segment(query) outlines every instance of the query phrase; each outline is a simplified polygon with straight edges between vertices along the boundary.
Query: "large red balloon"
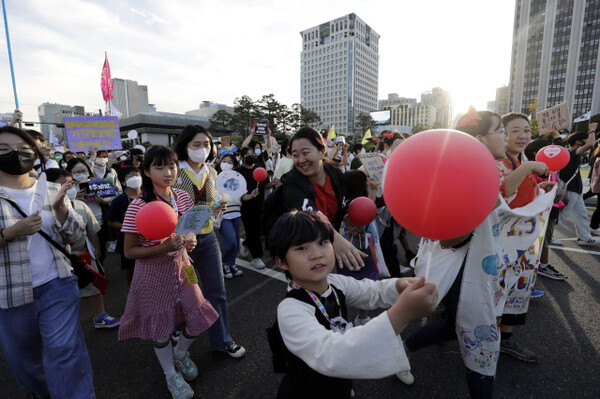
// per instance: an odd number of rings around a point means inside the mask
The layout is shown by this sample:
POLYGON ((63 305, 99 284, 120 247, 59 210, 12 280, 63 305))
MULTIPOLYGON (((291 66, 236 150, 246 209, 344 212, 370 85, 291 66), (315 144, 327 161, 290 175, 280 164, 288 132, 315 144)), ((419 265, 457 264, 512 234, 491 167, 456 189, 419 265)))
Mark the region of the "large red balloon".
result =
POLYGON ((163 239, 174 233, 178 218, 173 208, 168 204, 162 201, 158 200, 147 203, 139 210, 135 218, 136 226, 140 234, 150 239, 157 240, 163 239))
POLYGON ((566 148, 556 145, 550 145, 540 149, 536 155, 535 159, 536 161, 545 163, 550 171, 555 172, 560 170, 568 164, 570 160, 570 155, 566 148))
POLYGON ((348 208, 348 214, 350 219, 355 225, 360 226, 364 226, 370 224, 375 218, 377 214, 377 208, 374 202, 370 199, 366 197, 356 197, 350 204, 348 208))
POLYGON ((497 200, 499 192, 499 173, 495 160, 490 152, 481 142, 469 135, 458 131, 447 129, 439 129, 419 133, 407 139, 395 149, 388 161, 383 191, 386 205, 397 222, 408 230, 422 237, 438 240, 455 238, 474 230, 491 212, 497 200))
POLYGON ((258 167, 254 169, 253 174, 254 179, 259 183, 265 181, 267 177, 267 172, 264 168, 260 167, 258 167))

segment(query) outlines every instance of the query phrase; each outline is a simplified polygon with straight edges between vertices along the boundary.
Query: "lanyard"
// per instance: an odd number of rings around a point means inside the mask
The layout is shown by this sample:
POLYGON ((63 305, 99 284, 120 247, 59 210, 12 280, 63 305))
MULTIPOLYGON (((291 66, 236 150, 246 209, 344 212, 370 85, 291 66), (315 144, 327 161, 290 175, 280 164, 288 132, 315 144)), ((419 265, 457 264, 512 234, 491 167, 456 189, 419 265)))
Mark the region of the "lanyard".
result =
MULTIPOLYGON (((318 297, 311 291, 307 290, 303 288, 298 284, 296 282, 292 281, 291 285, 293 289, 304 289, 309 296, 310 296, 312 300, 327 320, 332 326, 336 326, 336 323, 333 322, 329 316, 324 306, 318 297)), ((332 291, 334 294, 339 311, 339 318, 342 318, 341 307, 337 293, 333 286, 331 286, 332 291)))
POLYGON ((155 194, 159 199, 168 204, 175 210, 176 214, 179 214, 177 205, 173 192, 171 192, 171 201, 170 203, 157 194, 155 190, 154 192, 155 194))

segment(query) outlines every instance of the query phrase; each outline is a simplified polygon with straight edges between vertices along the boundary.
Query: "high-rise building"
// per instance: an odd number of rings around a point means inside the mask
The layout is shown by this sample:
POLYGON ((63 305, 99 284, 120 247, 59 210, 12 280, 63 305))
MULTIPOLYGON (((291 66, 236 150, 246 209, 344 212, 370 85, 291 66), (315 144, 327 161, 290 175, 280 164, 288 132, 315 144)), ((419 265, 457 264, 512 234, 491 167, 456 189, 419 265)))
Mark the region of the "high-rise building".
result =
POLYGON ((379 35, 367 24, 353 13, 302 31, 301 74, 301 105, 317 113, 322 121, 323 127, 335 126, 336 133, 347 134, 354 134, 354 123, 360 113, 368 113, 377 109, 379 57, 378 52, 379 35))
POLYGON ((509 110, 529 113, 529 106, 538 100, 540 110, 565 102, 569 104, 571 114, 574 118, 591 110, 592 115, 600 113, 600 80, 594 78, 600 72, 599 52, 600 42, 600 0, 516 0, 509 92, 509 110))
POLYGON ((487 109, 495 112, 502 116, 503 115, 509 112, 508 99, 508 86, 503 86, 496 89, 496 93, 495 100, 491 101, 488 101, 487 105, 487 109))
POLYGON ((432 128, 436 122, 437 111, 435 107, 431 105, 426 105, 421 103, 413 104, 407 102, 390 106, 387 106, 383 109, 387 109, 391 110, 391 119, 390 124, 393 125, 414 127, 416 125, 422 125, 432 128))
POLYGON ((142 112, 151 112, 152 108, 152 105, 148 103, 148 87, 145 85, 138 85, 137 81, 113 78, 113 103, 125 118, 142 112))
POLYGON ((72 108, 70 105, 59 104, 43 103, 38 108, 38 114, 40 123, 40 130, 44 137, 48 139, 51 124, 56 123, 61 123, 62 119, 59 121, 55 119, 55 114, 61 111, 65 111, 70 113, 72 108))
POLYGON ((442 88, 436 87, 429 91, 421 94, 421 106, 433 106, 437 110, 436 114, 435 121, 438 126, 444 128, 448 128, 453 118, 453 103, 450 91, 443 90, 442 88))
POLYGON ((411 98, 401 97, 396 93, 389 93, 387 99, 378 101, 378 109, 381 110, 387 107, 391 107, 395 105, 403 104, 407 103, 414 107, 417 103, 417 98, 411 98))

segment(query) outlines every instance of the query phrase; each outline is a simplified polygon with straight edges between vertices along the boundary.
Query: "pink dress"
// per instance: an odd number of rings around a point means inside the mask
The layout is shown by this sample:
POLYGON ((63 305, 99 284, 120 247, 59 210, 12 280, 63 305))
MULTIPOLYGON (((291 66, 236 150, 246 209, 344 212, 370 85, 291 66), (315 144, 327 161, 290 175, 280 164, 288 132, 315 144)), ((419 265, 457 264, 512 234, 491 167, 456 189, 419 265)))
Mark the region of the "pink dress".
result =
MULTIPOLYGON (((215 310, 204 297, 198 285, 188 283, 183 267, 182 252, 174 256, 165 253, 146 259, 137 259, 134 274, 129 293, 124 314, 121 319, 118 335, 119 340, 136 337, 155 340, 169 336, 175 329, 176 324, 185 320, 188 332, 192 335, 198 335, 209 328, 219 316, 215 310)), ((135 222, 136 213, 147 203, 140 197, 131 202, 124 219, 122 233, 128 233, 139 234, 135 222)), ((176 196, 177 210, 181 214, 193 206, 193 202, 187 193, 181 190, 172 189, 176 196)), ((153 246, 159 244, 161 240, 152 240, 140 235, 140 246, 153 246)))

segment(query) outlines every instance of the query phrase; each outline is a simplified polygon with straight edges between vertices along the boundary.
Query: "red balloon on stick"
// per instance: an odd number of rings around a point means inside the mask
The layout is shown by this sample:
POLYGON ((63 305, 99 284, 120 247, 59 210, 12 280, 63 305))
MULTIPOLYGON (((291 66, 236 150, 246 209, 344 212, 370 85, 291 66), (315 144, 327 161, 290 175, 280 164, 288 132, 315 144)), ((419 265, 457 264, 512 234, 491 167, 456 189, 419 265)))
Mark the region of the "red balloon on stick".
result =
POLYGON ((348 214, 350 219, 355 225, 360 226, 365 226, 371 223, 375 218, 377 214, 377 208, 374 202, 370 199, 366 197, 356 197, 350 204, 348 208, 348 214))
POLYGON ((253 174, 254 179, 259 183, 265 181, 267 178, 267 172, 264 168, 260 167, 258 167, 254 169, 253 174))
POLYGON ((499 191, 499 174, 495 160, 490 152, 482 143, 466 133, 448 129, 440 129, 422 132, 407 139, 395 149, 388 161, 383 192, 386 205, 397 222, 408 230, 420 236, 436 240, 455 238, 474 230, 491 212, 497 200, 499 191))
POLYGON ((551 172, 555 172, 560 170, 568 164, 570 160, 570 155, 566 148, 556 145, 550 145, 545 147, 544 147, 537 152, 535 159, 536 161, 545 163, 548 167, 551 172))
POLYGON ((138 212, 135 219, 136 226, 141 235, 153 240, 160 240, 169 236, 174 233, 178 218, 173 208, 169 204, 158 200, 150 202, 143 206, 138 212))

